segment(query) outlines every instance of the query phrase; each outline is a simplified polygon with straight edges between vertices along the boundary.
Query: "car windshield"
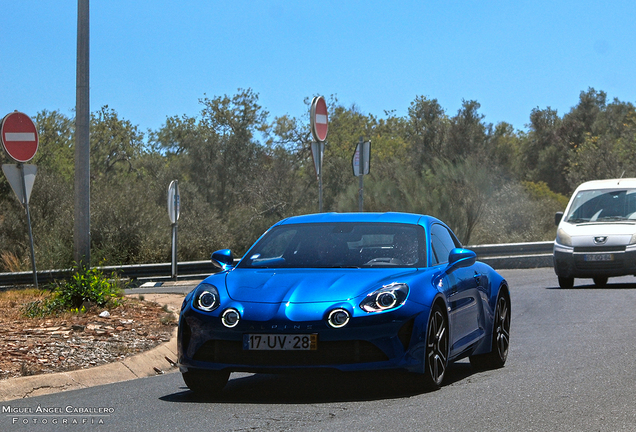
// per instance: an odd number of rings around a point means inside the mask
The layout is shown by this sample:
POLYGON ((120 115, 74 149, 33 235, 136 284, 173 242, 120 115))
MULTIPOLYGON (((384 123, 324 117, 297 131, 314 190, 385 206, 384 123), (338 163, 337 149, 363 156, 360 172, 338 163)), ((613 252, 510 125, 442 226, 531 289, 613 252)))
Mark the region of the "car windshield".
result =
POLYGON ((636 220, 636 189, 621 189, 611 190, 605 189, 603 190, 587 190, 579 191, 575 197, 568 213, 565 217, 566 222, 574 223, 597 222, 608 222, 624 220, 636 220))
POLYGON ((426 265, 424 230, 422 226, 393 223, 313 223, 301 224, 280 225, 271 229, 256 243, 238 266, 244 268, 353 268, 386 266, 401 267, 422 267, 426 265))

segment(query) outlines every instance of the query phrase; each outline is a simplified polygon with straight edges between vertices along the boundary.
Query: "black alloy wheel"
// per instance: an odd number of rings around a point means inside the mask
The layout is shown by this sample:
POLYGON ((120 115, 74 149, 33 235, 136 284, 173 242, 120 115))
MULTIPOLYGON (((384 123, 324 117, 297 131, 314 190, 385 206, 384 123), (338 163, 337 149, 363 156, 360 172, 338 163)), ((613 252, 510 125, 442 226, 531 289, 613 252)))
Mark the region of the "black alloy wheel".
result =
POLYGON ((479 369, 494 369, 503 367, 507 359, 510 343, 510 336, 511 314, 509 298, 505 293, 500 293, 497 300, 494 318, 493 327, 492 349, 490 353, 470 357, 471 365, 479 369))
POLYGON ((427 341, 424 376, 424 383, 426 387, 432 390, 439 389, 443 381, 448 363, 449 341, 449 330, 446 316, 442 308, 437 304, 433 309, 429 321, 427 331, 427 341))

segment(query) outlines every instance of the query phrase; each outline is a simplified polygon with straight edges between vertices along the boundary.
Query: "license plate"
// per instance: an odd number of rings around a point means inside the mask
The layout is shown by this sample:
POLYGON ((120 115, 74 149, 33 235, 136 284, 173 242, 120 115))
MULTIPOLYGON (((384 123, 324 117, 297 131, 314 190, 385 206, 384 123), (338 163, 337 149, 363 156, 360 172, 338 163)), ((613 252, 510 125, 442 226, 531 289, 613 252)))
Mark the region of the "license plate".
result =
POLYGON ((586 262, 587 261, 613 261, 614 259, 614 255, 612 254, 586 254, 584 258, 586 262))
POLYGON ((243 340, 243 350, 288 350, 292 351, 297 350, 317 350, 317 334, 296 334, 292 335, 270 334, 245 334, 243 340))

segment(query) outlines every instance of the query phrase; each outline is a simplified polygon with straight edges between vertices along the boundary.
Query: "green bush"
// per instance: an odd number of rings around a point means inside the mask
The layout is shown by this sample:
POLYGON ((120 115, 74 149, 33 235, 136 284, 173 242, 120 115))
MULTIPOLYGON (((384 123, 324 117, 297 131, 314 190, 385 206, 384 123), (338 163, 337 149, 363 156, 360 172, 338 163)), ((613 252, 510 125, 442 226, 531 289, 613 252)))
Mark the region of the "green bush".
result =
POLYGON ((107 278, 99 268, 91 268, 79 267, 69 280, 57 282, 50 298, 31 302, 25 305, 23 314, 29 317, 40 317, 66 311, 77 312, 86 311, 86 303, 102 307, 118 306, 121 295, 121 289, 114 274, 107 278))
POLYGON ((54 296, 59 302, 61 307, 65 309, 70 308, 79 308, 86 302, 100 306, 105 306, 110 303, 117 304, 117 298, 121 296, 121 291, 115 277, 111 279, 104 276, 101 270, 94 268, 81 268, 73 274, 70 280, 58 283, 54 291, 54 296))

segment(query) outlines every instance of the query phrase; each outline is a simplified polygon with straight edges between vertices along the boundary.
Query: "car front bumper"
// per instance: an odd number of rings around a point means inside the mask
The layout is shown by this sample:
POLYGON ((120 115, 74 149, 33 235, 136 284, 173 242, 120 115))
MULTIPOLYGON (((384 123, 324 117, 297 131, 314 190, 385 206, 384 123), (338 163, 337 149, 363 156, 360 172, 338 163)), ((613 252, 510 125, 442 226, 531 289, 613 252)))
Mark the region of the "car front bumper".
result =
POLYGON ((570 278, 582 278, 609 277, 629 275, 636 275, 636 247, 632 246, 592 247, 582 248, 565 246, 555 243, 553 255, 555 272, 559 277, 570 278))
POLYGON ((179 365, 182 372, 192 369, 205 370, 227 370, 235 372, 271 373, 321 369, 329 369, 343 371, 355 371, 393 369, 401 369, 418 372, 423 369, 426 326, 429 314, 421 309, 410 315, 402 312, 391 317, 382 315, 353 318, 345 328, 332 329, 324 322, 252 322, 243 319, 236 328, 224 328, 217 317, 188 308, 181 315, 179 324, 178 345, 179 365), (243 339, 246 334, 267 334, 284 335, 317 334, 317 350, 247 350, 243 339))

